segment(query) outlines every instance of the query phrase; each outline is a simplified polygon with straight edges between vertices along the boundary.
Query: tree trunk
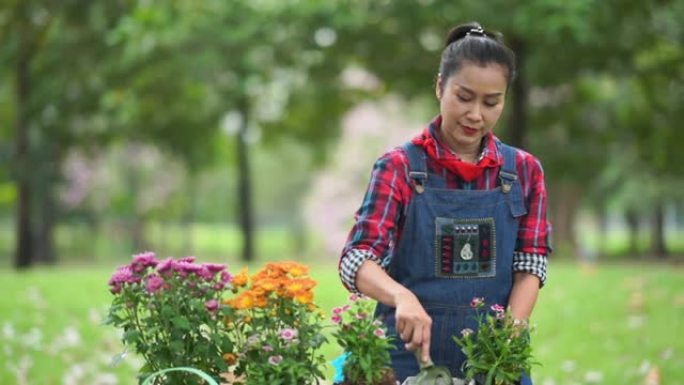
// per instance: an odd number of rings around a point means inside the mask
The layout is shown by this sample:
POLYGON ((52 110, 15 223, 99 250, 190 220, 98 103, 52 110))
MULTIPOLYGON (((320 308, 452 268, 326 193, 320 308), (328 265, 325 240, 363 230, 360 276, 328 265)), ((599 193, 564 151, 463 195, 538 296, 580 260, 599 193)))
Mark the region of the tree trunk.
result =
POLYGON ((652 226, 651 252, 655 257, 664 258, 668 256, 665 239, 665 203, 661 200, 657 200, 653 213, 652 226))
POLYGON ((57 259, 54 240, 54 230, 56 222, 56 204, 50 186, 40 193, 41 195, 37 202, 39 206, 36 211, 37 216, 35 222, 35 234, 34 251, 35 261, 41 263, 51 265, 55 264, 57 259))
POLYGON ((598 206, 597 210, 599 237, 597 245, 598 251, 600 255, 605 254, 608 247, 607 239, 609 232, 609 216, 608 211, 606 206, 606 202, 601 201, 598 206))
POLYGON ((28 122, 31 85, 30 65, 32 57, 31 49, 27 47, 24 38, 20 38, 19 52, 15 70, 15 93, 16 109, 15 132, 15 158, 14 163, 15 167, 17 190, 16 233, 15 257, 14 264, 17 269, 29 268, 33 263, 33 252, 32 243, 33 235, 31 223, 31 186, 29 176, 30 164, 28 122))
POLYGON ((59 169, 62 159, 58 151, 58 144, 48 139, 47 133, 42 132, 33 140, 36 156, 32 159, 37 164, 32 181, 35 202, 33 219, 34 243, 34 256, 35 262, 52 265, 56 263, 57 258, 54 239, 54 230, 58 219, 59 211, 55 187, 60 180, 59 169))
POLYGON ((549 196, 551 221, 553 228, 553 247, 557 250, 566 250, 577 255, 577 244, 574 226, 577 211, 580 201, 581 192, 579 186, 571 181, 557 181, 552 183, 549 196))
POLYGON ((629 253, 632 255, 637 255, 639 251, 638 249, 639 227, 639 216, 637 212, 633 209, 627 209, 625 213, 625 218, 629 231, 629 253))
POLYGON ((512 146, 520 148, 526 148, 526 139, 528 119, 527 114, 527 104, 529 88, 525 72, 526 46, 523 40, 514 37, 510 42, 511 48, 516 54, 516 59, 518 71, 517 77, 511 85, 511 90, 512 96, 510 114, 508 118, 509 142, 512 146))
POLYGON ((254 235, 252 206, 251 199, 252 195, 251 188, 251 179, 249 163, 249 147, 246 142, 246 138, 249 122, 249 109, 247 100, 243 100, 239 107, 243 119, 237 137, 238 184, 238 209, 240 220, 240 225, 243 237, 242 259, 246 262, 252 261, 254 257, 254 250, 253 239, 254 235))

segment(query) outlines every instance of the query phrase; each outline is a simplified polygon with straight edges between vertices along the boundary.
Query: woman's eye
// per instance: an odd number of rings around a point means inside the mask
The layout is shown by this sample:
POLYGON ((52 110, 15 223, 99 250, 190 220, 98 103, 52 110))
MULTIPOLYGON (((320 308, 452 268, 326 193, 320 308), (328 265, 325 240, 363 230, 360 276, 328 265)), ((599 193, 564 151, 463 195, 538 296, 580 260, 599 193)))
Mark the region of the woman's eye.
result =
POLYGON ((488 107, 494 107, 499 103, 497 102, 485 102, 485 105, 488 107))
POLYGON ((457 95, 458 99, 463 102, 467 102, 471 101, 471 98, 465 96, 459 95, 457 95))

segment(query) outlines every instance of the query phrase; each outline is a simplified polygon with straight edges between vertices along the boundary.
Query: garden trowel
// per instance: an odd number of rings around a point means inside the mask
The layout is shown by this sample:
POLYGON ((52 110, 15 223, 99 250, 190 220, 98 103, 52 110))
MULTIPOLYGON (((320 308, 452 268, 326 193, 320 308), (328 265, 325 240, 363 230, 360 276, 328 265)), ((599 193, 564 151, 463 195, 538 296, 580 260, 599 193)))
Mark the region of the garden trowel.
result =
POLYGON ((415 352, 415 356, 420 368, 420 371, 416 377, 410 379, 407 383, 410 385, 452 385, 453 382, 451 374, 448 368, 441 366, 436 366, 430 357, 425 363, 421 359, 421 349, 417 349, 415 352))

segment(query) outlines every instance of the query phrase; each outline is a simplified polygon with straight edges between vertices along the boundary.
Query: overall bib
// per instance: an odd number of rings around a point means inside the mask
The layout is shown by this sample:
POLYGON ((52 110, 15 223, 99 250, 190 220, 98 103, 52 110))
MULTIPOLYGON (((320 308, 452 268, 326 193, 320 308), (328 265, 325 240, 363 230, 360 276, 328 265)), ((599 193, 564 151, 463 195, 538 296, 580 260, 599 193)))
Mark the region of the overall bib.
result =
MULTIPOLYGON (((521 186, 517 179, 514 149, 499 142, 498 146, 504 157, 504 164, 499 173, 499 187, 489 190, 470 190, 448 189, 443 176, 427 173, 425 154, 422 148, 410 143, 404 144, 410 163, 410 178, 415 187, 413 197, 405 213, 405 220, 401 238, 387 267, 390 276, 415 294, 433 321, 431 333, 431 356, 436 365, 447 366, 454 376, 464 378, 461 367, 466 357, 452 338, 465 328, 475 329, 474 311, 470 306, 472 297, 484 297, 488 306, 496 303, 507 306, 512 286, 512 262, 518 231, 518 217, 526 214, 521 186)), ((397 378, 403 382, 406 377, 416 375, 419 371, 414 354, 407 351, 395 328, 395 309, 379 304, 375 314, 383 320, 398 349, 391 351, 392 362, 397 378)), ((525 374, 521 385, 532 385, 531 380, 525 374)))

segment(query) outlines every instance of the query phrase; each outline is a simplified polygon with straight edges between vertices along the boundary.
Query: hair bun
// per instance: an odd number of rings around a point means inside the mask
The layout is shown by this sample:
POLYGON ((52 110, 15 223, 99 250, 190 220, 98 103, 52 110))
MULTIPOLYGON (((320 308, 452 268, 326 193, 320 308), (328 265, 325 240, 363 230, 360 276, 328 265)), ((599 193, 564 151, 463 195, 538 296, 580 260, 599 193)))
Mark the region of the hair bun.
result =
POLYGON ((445 46, 446 47, 455 42, 466 37, 471 30, 479 29, 482 30, 482 26, 477 22, 471 22, 469 23, 461 24, 452 28, 447 35, 445 46))

